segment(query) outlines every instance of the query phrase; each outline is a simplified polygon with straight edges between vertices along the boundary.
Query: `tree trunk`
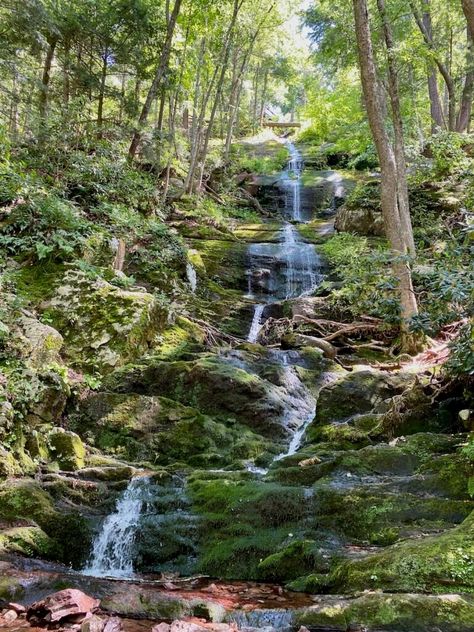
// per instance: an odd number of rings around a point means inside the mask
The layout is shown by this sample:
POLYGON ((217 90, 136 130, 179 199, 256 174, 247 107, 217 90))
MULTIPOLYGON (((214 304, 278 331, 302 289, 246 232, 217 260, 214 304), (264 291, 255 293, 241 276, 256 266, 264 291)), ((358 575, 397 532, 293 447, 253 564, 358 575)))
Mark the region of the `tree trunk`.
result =
POLYGON ((63 104, 65 109, 67 110, 69 105, 70 93, 70 54, 71 44, 69 38, 64 42, 64 52, 63 75, 63 104))
POLYGON ((389 139, 383 115, 383 106, 381 94, 377 87, 378 82, 371 39, 367 4, 367 0, 353 0, 357 44, 362 86, 369 123, 381 166, 381 203, 386 234, 394 255, 393 270, 399 282, 399 288, 401 315, 402 342, 404 350, 411 350, 413 343, 408 331, 409 322, 411 318, 417 314, 417 305, 412 283, 410 268, 402 258, 406 249, 407 236, 402 234, 402 225, 398 205, 397 172, 395 157, 389 139))
POLYGON ((39 98, 39 111, 40 119, 42 124, 46 123, 49 105, 49 88, 52 64, 58 39, 51 39, 48 43, 48 47, 44 63, 39 98))
POLYGON ((391 105, 394 134, 394 150, 397 169, 398 203, 403 234, 406 238, 406 245, 407 251, 411 256, 415 256, 416 252, 410 215, 407 178, 406 173, 406 160, 403 125, 401 113, 398 74, 395 56, 395 49, 392 31, 388 18, 385 6, 385 0, 377 0, 377 4, 382 23, 385 43, 387 51, 388 73, 388 86, 391 105))
POLYGON ((149 90, 139 118, 138 123, 131 142, 128 153, 129 159, 133 160, 137 152, 141 140, 143 127, 146 122, 153 102, 157 95, 162 79, 167 68, 171 52, 171 46, 177 19, 181 6, 182 0, 175 0, 173 10, 169 18, 167 26, 167 32, 165 40, 152 84, 149 90))
POLYGON ((102 63, 100 80, 99 95, 98 101, 97 120, 97 124, 100 129, 103 124, 103 110, 105 94, 107 71, 108 49, 105 50, 102 56, 102 63))
POLYGON ((464 132, 468 129, 471 113, 474 88, 474 71, 473 36, 468 23, 467 28, 467 41, 466 64, 466 73, 462 95, 461 102, 456 124, 456 130, 459 132, 464 132))
POLYGON ((462 0, 462 6, 467 22, 470 33, 474 35, 474 0, 462 0))
POLYGON ((227 31, 221 64, 221 71, 216 86, 216 93, 210 116, 209 123, 204 138, 203 146, 200 157, 201 161, 201 168, 200 183, 201 183, 210 139, 218 105, 221 97, 225 76, 227 70, 229 58, 234 36, 234 29, 240 9, 245 0, 234 0, 232 17, 227 31))
MULTIPOLYGON (((410 5, 416 22, 426 44, 433 56, 433 60, 444 80, 448 97, 448 129, 454 132, 456 125, 456 99, 455 84, 447 65, 441 61, 436 54, 432 36, 432 32, 425 27, 424 19, 420 15, 415 5, 414 0, 410 0, 410 5)), ((430 4, 430 0, 424 0, 424 13, 428 18, 431 25, 430 4)))
MULTIPOLYGON (((439 92, 436 66, 430 61, 428 64, 428 90, 430 102, 430 110, 432 122, 432 134, 436 133, 442 129, 446 129, 446 125, 440 98, 439 92)), ((431 15, 429 11, 424 11, 422 15, 422 20, 423 26, 430 40, 432 40, 432 30, 431 15)))
POLYGON ((259 126, 262 127, 264 121, 265 103, 268 84, 268 80, 269 72, 268 68, 265 69, 263 85, 261 97, 261 103, 259 117, 259 126))

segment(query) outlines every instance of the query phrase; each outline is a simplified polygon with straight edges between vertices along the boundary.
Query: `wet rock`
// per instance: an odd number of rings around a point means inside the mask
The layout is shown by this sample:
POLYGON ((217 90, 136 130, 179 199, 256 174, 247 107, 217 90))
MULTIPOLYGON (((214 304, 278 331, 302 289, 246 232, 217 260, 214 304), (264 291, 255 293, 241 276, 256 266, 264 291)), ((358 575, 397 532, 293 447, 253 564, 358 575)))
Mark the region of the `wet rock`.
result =
POLYGON ((47 597, 43 600, 33 603, 27 610, 27 620, 33 623, 47 624, 59 622, 70 621, 80 622, 85 618, 88 613, 91 613, 98 608, 100 601, 87 595, 78 589, 66 589, 55 593, 47 597))
POLYGON ((60 468, 67 471, 73 471, 84 467, 86 451, 83 443, 79 436, 71 431, 67 431, 61 428, 54 428, 48 435, 49 443, 54 454, 54 458, 58 463, 60 468))
POLYGON ((324 357, 331 359, 336 358, 337 350, 331 343, 319 338, 312 336, 295 333, 284 336, 282 339, 282 348, 288 349, 293 348, 311 347, 319 349, 323 352, 324 357))
POLYGON ((399 372, 395 375, 380 371, 363 369, 344 374, 334 382, 321 389, 316 418, 316 423, 328 423, 346 420, 357 414, 385 412, 389 407, 390 399, 414 384, 416 380, 416 376, 412 374, 399 372))
POLYGON ((470 632, 474 625, 474 600, 471 595, 447 594, 431 595, 411 593, 401 594, 374 592, 367 592, 355 598, 346 598, 339 596, 317 596, 315 605, 295 613, 295 624, 303 624, 311 629, 360 630, 376 631, 383 630, 395 630, 399 632, 423 632, 439 630, 446 632, 470 632))

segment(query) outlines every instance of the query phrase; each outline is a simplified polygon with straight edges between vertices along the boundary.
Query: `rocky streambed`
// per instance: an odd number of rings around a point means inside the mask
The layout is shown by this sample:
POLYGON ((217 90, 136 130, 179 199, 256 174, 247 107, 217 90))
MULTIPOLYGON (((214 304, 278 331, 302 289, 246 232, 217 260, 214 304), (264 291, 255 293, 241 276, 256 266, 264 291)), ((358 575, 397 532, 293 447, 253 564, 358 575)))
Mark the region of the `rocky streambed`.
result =
MULTIPOLYGON (((337 173, 305 170, 299 150, 291 145, 288 169, 269 188, 265 182, 256 183, 273 216, 259 223, 236 223, 232 231, 195 227, 177 214, 171 221, 189 244, 192 285, 173 317, 145 288, 126 291, 86 278, 81 271, 69 271, 45 308, 57 328, 42 329, 35 346, 41 360, 66 358, 73 368, 98 362, 104 373, 99 385, 77 388, 78 376, 71 367, 64 382, 49 378, 30 412, 30 428, 21 445, 21 468, 5 456, 7 478, 0 485, 0 545, 5 553, 0 572, 0 598, 28 605, 62 588, 76 588, 99 600, 104 616, 120 616, 125 629, 151 629, 156 623, 180 620, 196 626, 204 621, 241 628, 336 630, 350 629, 460 632, 474 629, 474 503, 468 493, 469 464, 462 449, 467 437, 457 415, 464 402, 459 392, 434 406, 431 395, 432 368, 426 356, 388 368, 384 358, 346 351, 343 357, 316 335, 310 321, 333 318, 319 285, 330 273, 316 247, 331 233, 332 220, 350 183, 337 173), (62 561, 65 565, 31 561, 39 558, 62 561)), ((4 619, 9 630, 27 623, 4 619)), ((22 321, 23 337, 31 329, 22 321)))

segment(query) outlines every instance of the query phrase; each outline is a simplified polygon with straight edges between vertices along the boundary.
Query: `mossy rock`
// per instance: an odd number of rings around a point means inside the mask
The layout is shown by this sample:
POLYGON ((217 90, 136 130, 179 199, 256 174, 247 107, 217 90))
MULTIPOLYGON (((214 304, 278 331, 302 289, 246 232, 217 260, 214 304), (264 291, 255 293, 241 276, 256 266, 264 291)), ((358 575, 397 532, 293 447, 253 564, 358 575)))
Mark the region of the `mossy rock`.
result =
POLYGON ((447 585, 453 591, 469 592, 474 590, 474 513, 471 513, 462 524, 439 535, 427 537, 420 540, 398 542, 381 552, 363 559, 346 562, 337 569, 332 578, 332 590, 348 592, 369 588, 406 592, 413 591, 444 592, 447 585))
POLYGON ((322 568, 327 571, 327 564, 323 561, 317 542, 309 540, 303 540, 291 543, 290 545, 266 558, 259 563, 258 570, 260 578, 265 581, 285 582, 316 571, 322 568))
POLYGON ((65 343, 64 353, 71 363, 83 367, 106 372, 135 358, 145 351, 154 339, 155 335, 166 327, 169 319, 169 309, 152 295, 142 291, 128 291, 120 289, 101 279, 91 279, 79 270, 70 270, 65 275, 62 284, 48 303, 43 306, 54 325, 63 336, 65 343))
POLYGON ((17 475, 23 473, 17 459, 15 457, 11 452, 5 449, 0 446, 0 479, 9 477, 17 475))
POLYGON ((46 558, 50 557, 54 548, 54 543, 50 537, 37 525, 29 525, 10 528, 0 531, 0 551, 6 551, 10 553, 16 553, 30 557, 36 556, 46 558))
POLYGON ((77 470, 83 467, 85 463, 86 449, 80 437, 71 431, 67 431, 61 428, 55 428, 48 433, 48 440, 52 454, 62 470, 71 471, 77 470))
POLYGON ((474 599, 469 595, 448 594, 430 595, 412 593, 404 594, 386 594, 378 592, 370 592, 351 599, 344 599, 340 597, 320 596, 316 605, 297 611, 293 621, 295 627, 304 626, 310 629, 324 627, 344 630, 362 628, 368 631, 407 632, 425 632, 429 630, 443 630, 443 632, 470 632, 474 627, 474 599))
POLYGON ((43 526, 54 516, 55 512, 51 496, 41 488, 37 482, 31 479, 18 479, 14 480, 10 479, 0 485, 0 517, 11 522, 20 519, 33 520, 41 526, 43 526))
POLYGON ((76 424, 77 428, 93 437, 95 445, 104 451, 119 454, 130 460, 148 460, 156 464, 166 465, 178 462, 201 467, 224 465, 238 459, 246 459, 255 458, 265 450, 263 439, 246 428, 214 419, 194 408, 164 397, 129 394, 105 393, 91 394, 82 402, 76 424))
POLYGON ((289 435, 284 423, 290 413, 297 417, 300 407, 295 405, 294 392, 294 385, 285 384, 285 372, 283 368, 264 360, 259 355, 256 359, 244 351, 234 352, 237 357, 228 359, 209 354, 201 356, 197 360, 165 362, 153 359, 142 366, 128 368, 115 372, 107 384, 113 391, 143 393, 151 395, 161 395, 197 409, 204 413, 228 420, 233 420, 249 427, 255 432, 272 438, 283 439, 289 435))
POLYGON ((368 413, 376 413, 385 412, 388 407, 388 400, 403 391, 415 382, 415 376, 411 374, 398 373, 397 375, 392 375, 379 371, 362 369, 343 375, 333 383, 321 389, 316 416, 315 424, 308 429, 308 435, 311 439, 317 426, 338 421, 346 421, 357 415, 368 413))

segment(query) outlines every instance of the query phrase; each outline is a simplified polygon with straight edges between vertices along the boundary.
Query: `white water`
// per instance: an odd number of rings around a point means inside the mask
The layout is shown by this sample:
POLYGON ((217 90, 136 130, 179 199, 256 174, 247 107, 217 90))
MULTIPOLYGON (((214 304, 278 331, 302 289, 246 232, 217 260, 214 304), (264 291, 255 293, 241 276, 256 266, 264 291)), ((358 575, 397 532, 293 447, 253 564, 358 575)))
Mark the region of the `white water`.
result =
POLYGON ((186 271, 187 279, 191 287, 191 291, 195 294, 197 287, 197 275, 196 270, 192 264, 192 263, 188 262, 186 266, 186 271))
POLYGON ((256 342, 259 332, 262 326, 261 320, 265 306, 264 304, 257 304, 254 309, 254 313, 250 329, 247 340, 252 343, 256 342))
POLYGON ((115 511, 106 518, 93 544, 93 548, 88 566, 83 570, 83 574, 98 577, 132 578, 134 574, 133 563, 134 543, 138 528, 141 513, 144 502, 143 498, 150 480, 146 477, 136 477, 131 479, 127 487, 118 500, 115 511))

